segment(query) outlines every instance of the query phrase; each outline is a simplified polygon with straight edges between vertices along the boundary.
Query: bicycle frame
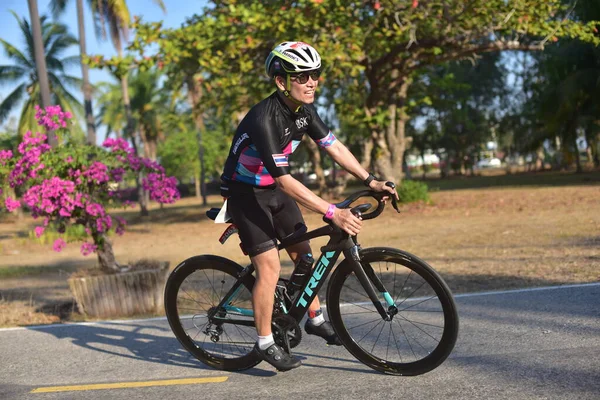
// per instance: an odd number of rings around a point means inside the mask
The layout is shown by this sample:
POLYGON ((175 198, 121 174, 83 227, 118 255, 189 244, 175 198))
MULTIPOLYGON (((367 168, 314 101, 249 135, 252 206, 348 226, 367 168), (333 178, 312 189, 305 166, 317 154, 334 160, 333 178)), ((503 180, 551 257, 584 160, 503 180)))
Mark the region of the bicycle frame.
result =
MULTIPOLYGON (((336 264, 337 259, 343 253, 346 260, 350 261, 351 266, 359 281, 383 319, 389 321, 393 315, 397 313, 397 309, 392 298, 370 266, 366 271, 360 262, 359 247, 355 237, 351 237, 335 225, 330 224, 306 233, 289 241, 285 241, 278 246, 279 251, 294 244, 319 237, 330 236, 328 243, 321 248, 321 254, 316 261, 310 277, 299 292, 287 313, 298 322, 302 319, 309 306, 318 294, 324 283, 336 264), (388 306, 387 311, 383 306, 375 290, 376 289, 380 292, 388 306)), ((209 320, 219 320, 217 313, 221 310, 247 317, 253 316, 252 310, 235 307, 230 305, 243 284, 245 277, 251 275, 254 271, 254 266, 250 263, 240 274, 237 281, 220 302, 208 315, 209 320)), ((234 319, 228 318, 222 320, 228 323, 250 326, 255 326, 254 321, 246 319, 234 319)))

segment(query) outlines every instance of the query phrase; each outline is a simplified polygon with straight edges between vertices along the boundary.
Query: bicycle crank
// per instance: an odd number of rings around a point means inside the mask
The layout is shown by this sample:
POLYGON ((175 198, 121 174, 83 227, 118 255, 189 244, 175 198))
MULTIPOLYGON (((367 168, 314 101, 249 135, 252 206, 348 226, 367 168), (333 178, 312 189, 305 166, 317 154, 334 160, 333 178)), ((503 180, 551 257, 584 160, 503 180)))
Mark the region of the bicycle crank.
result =
POLYGON ((301 342, 302 336, 302 331, 296 320, 292 317, 286 314, 278 314, 273 316, 272 323, 273 338, 275 339, 276 344, 284 348, 294 348, 301 342))

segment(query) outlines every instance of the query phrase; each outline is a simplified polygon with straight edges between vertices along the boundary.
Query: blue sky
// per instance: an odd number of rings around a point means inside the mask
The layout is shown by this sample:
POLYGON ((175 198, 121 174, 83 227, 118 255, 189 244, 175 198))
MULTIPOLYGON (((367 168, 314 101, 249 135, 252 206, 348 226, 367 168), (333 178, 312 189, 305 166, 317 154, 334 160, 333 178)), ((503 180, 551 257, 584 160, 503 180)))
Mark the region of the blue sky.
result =
MULTIPOLYGON (((163 27, 178 27, 189 17, 196 13, 201 13, 206 2, 197 0, 188 1, 176 0, 163 0, 166 7, 166 14, 151 0, 127 0, 131 16, 139 15, 143 17, 145 21, 163 21, 163 27)), ((16 20, 10 12, 11 9, 20 17, 24 17, 29 20, 28 2, 24 0, 0 0, 0 37, 22 50, 23 46, 22 36, 16 20)), ((86 25, 87 53, 92 54, 101 54, 107 57, 117 54, 110 40, 103 41, 95 36, 91 12, 87 6, 87 0, 84 0, 85 8, 84 16, 86 25)), ((68 26, 72 35, 78 38, 75 0, 71 0, 65 14, 61 17, 60 21, 68 26)), ((98 70, 90 70, 90 79, 92 83, 113 80, 106 72, 98 70)), ((38 0, 38 9, 40 14, 51 14, 48 5, 49 0, 38 0)), ((15 86, 0 86, 0 98, 4 98, 13 90, 15 86)), ((0 65, 10 64, 4 53, 3 49, 0 49, 0 65)), ((81 71, 79 66, 68 70, 71 75, 81 77, 81 71)), ((65 52, 65 55, 76 55, 79 51, 78 46, 74 46, 69 52, 65 52)), ((72 92, 82 99, 81 95, 76 90, 72 92)), ((18 116, 17 112, 12 115, 18 116)))

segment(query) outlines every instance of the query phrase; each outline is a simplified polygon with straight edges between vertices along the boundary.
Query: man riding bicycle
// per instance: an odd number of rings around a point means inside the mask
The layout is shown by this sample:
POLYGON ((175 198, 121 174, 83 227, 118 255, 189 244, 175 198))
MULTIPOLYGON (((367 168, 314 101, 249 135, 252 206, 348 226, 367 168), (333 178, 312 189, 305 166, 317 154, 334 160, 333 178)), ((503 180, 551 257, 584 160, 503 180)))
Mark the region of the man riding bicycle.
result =
MULTIPOLYGON (((374 191, 386 191, 397 197, 395 190, 366 171, 352 154, 322 122, 313 104, 321 70, 321 57, 314 48, 304 42, 284 42, 275 47, 268 56, 265 64, 266 72, 276 85, 275 92, 251 108, 236 130, 222 176, 221 194, 227 198, 227 210, 238 230, 244 251, 250 256, 257 275, 252 294, 253 309, 258 338, 255 348, 261 358, 283 372, 300 366, 300 360, 289 354, 274 342, 271 326, 275 291, 281 269, 277 241, 292 235, 304 220, 296 202, 315 212, 322 214, 350 235, 358 234, 363 222, 347 209, 339 209, 318 196, 290 175, 288 159, 306 133, 342 167, 374 191)), ((329 321, 324 319, 318 297, 309 307, 309 317, 305 325, 305 332, 323 337, 330 344, 341 345, 329 321)), ((290 257, 296 265, 302 256, 311 253, 310 242, 306 241, 286 248, 290 257)))

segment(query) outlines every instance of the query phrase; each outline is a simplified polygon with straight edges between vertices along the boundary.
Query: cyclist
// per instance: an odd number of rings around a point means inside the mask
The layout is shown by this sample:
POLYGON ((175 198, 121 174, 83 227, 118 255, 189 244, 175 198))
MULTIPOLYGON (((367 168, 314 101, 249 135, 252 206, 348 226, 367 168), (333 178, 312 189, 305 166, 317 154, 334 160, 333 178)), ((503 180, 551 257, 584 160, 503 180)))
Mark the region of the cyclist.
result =
MULTIPOLYGON (((282 372, 300 366, 300 360, 289 354, 274 342, 271 329, 271 320, 276 286, 280 272, 280 260, 276 242, 292 235, 304 220, 296 202, 315 212, 319 213, 353 236, 360 232, 362 221, 346 209, 339 209, 318 196, 290 175, 288 159, 306 133, 339 164, 373 190, 386 191, 397 197, 397 193, 364 169, 352 154, 322 122, 313 104, 321 70, 321 57, 313 47, 303 42, 282 42, 271 51, 265 62, 266 72, 276 85, 276 91, 250 109, 236 130, 222 176, 221 194, 227 199, 227 212, 238 229, 244 251, 249 255, 257 273, 257 277, 252 294, 253 309, 258 338, 255 349, 261 357, 282 372)), ((308 310, 309 317, 305 325, 305 332, 323 337, 329 344, 341 345, 329 321, 324 320, 317 297, 308 310)), ((296 264, 302 255, 312 253, 307 240, 287 249, 290 257, 296 264)))

